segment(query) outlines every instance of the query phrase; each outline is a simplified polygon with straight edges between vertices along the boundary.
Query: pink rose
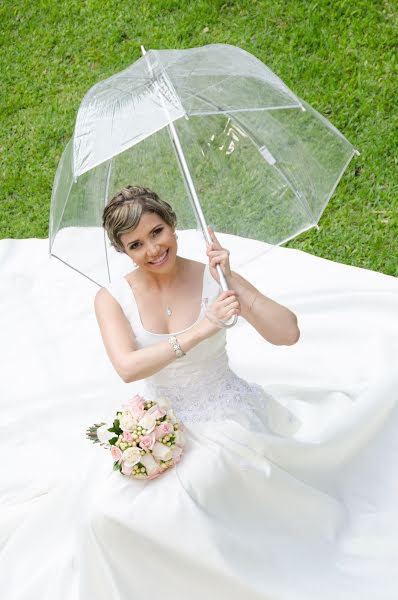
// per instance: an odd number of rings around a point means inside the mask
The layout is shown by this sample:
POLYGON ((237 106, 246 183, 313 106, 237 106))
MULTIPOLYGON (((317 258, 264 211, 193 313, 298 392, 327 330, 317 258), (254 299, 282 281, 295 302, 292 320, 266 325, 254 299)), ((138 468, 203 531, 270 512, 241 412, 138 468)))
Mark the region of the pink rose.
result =
POLYGON ((139 395, 136 395, 126 401, 123 406, 127 409, 129 409, 134 406, 138 403, 143 400, 143 397, 139 395))
POLYGON ((144 399, 143 397, 139 395, 136 395, 127 401, 127 404, 130 409, 131 409, 138 405, 140 405, 142 402, 144 405, 144 399))
POLYGON ((123 439, 127 442, 132 442, 133 440, 131 433, 128 431, 124 431, 123 434, 123 439))
POLYGON ((159 408, 158 406, 154 405, 147 411, 148 414, 152 414, 155 418, 155 419, 159 419, 166 415, 166 411, 163 411, 165 410, 159 408))
POLYGON ((143 417, 146 411, 145 410, 145 405, 143 400, 142 402, 129 409, 134 418, 138 421, 143 417))
POLYGON ((112 457, 115 461, 120 461, 122 454, 121 450, 117 447, 113 445, 112 445, 111 449, 111 453, 112 457))
POLYGON ((180 461, 181 455, 183 451, 181 447, 177 446, 176 446, 172 449, 173 459, 176 463, 180 461))
POLYGON ((154 473, 146 479, 151 480, 156 478, 163 472, 160 468, 159 471, 158 471, 154 473))
POLYGON ((171 434, 174 430, 174 428, 172 424, 167 421, 164 421, 157 426, 155 430, 156 439, 159 439, 167 435, 171 434))
POLYGON ((157 426, 154 430, 154 432, 156 440, 158 440, 162 438, 163 437, 163 433, 162 432, 159 428, 159 426, 157 426))
POLYGON ((122 463, 122 473, 127 476, 130 476, 132 472, 132 467, 129 467, 122 463))
POLYGON ((153 432, 152 433, 142 436, 140 441, 139 444, 140 447, 146 450, 152 450, 153 447, 156 440, 155 435, 153 432))

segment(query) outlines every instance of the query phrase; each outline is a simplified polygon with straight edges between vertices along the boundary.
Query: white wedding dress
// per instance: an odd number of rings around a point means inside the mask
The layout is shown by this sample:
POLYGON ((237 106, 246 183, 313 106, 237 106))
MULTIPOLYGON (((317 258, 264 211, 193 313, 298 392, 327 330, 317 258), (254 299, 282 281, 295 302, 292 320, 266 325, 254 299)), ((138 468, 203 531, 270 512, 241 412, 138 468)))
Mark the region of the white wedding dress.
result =
MULTIPOLYGON (((35 396, 34 376, 31 395, 18 395, 19 410, 13 401, 5 402, 3 440, 14 448, 8 456, 28 469, 30 459, 34 477, 27 472, 24 492, 20 470, 15 468, 2 495, 5 513, 1 523, 0 588, 6 600, 133 600, 152 597, 173 600, 396 600, 398 593, 398 375, 389 360, 396 359, 396 323, 383 321, 396 310, 398 285, 389 277, 340 265, 351 270, 345 293, 326 292, 328 275, 322 292, 293 297, 285 303, 298 314, 303 338, 293 347, 273 347, 242 323, 227 334, 223 329, 144 382, 120 385, 126 399, 137 391, 151 398, 169 396, 177 416, 185 423, 186 445, 180 463, 153 481, 134 481, 112 470, 112 459, 100 446, 74 441, 75 429, 81 435, 89 424, 111 418, 122 403, 114 383, 105 389, 102 401, 100 389, 112 376, 98 350, 91 355, 89 346, 82 356, 81 347, 89 337, 86 331, 74 333, 75 371, 61 373, 57 360, 49 363, 58 372, 47 376, 59 386, 35 396), (371 364, 351 336, 361 335, 353 316, 370 299, 375 305, 377 284, 386 310, 380 317, 387 346, 380 352, 375 331, 372 365, 387 351, 383 365, 366 381, 362 370, 356 379, 354 369, 371 364), (342 329, 338 338, 342 378, 333 374, 333 366, 325 365, 325 350, 337 343, 332 332, 319 334, 325 323, 338 328, 338 306, 352 307, 344 326, 353 328, 347 338, 342 329), (358 294, 367 272, 376 287, 362 285, 362 306, 348 288, 354 272, 364 271, 356 278, 358 294), (29 431, 47 418, 56 403, 51 427, 42 426, 43 438, 29 444, 29 431), (327 319, 307 329, 303 297, 315 316, 325 311, 327 319), (9 431, 16 425, 28 440, 20 451, 9 431), (49 438, 55 459, 38 470, 35 466, 48 451, 49 438), (314 355, 306 354, 312 335, 323 337, 314 355), (57 449, 70 433, 70 448, 62 454, 57 449), (65 390, 65 402, 61 401, 60 380, 65 390), (53 480, 44 480, 44 472, 53 473, 53 480), (73 387, 73 378, 81 382, 81 389, 73 387), (90 376, 93 361, 97 380, 90 376), (353 363, 344 369, 350 355, 353 363)), ((106 287, 121 305, 141 348, 169 337, 144 330, 130 285, 122 276, 106 287)), ((202 296, 211 303, 221 290, 205 266, 202 296)), ((46 322, 36 309, 36 319, 52 333, 55 344, 42 359, 50 361, 58 335, 51 327, 51 313, 46 309, 46 322)), ((42 278, 32 297, 46 291, 51 303, 50 278, 42 278)), ((22 383, 11 383, 10 358, 3 378, 11 395, 22 383)), ((261 262, 270 275, 271 264, 287 252, 282 249, 261 262)), ((265 272, 257 266, 250 279, 261 287, 265 272)), ((68 285, 61 292, 68 321, 68 285)), ((95 327, 91 298, 86 318, 95 327)), ((298 255, 304 270, 305 253, 292 252, 289 259, 298 255)))

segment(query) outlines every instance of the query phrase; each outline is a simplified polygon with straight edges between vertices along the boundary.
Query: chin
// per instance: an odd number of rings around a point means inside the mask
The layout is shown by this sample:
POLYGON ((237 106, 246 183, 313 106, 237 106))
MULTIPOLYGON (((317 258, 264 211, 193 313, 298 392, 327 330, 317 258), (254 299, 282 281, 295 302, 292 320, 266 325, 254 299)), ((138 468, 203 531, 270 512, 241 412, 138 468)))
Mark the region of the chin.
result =
POLYGON ((153 264, 149 262, 145 265, 146 267, 151 269, 152 270, 159 270, 168 269, 173 266, 174 266, 176 257, 176 252, 173 248, 169 247, 164 251, 168 253, 167 254, 163 262, 157 265, 153 264))

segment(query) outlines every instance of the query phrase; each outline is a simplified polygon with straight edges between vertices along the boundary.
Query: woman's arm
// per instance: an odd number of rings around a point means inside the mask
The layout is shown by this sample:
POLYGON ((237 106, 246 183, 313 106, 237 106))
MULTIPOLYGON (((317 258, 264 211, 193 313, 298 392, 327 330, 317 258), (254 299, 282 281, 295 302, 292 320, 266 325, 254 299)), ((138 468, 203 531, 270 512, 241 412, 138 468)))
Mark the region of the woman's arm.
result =
POLYGON ((259 292, 253 285, 237 273, 232 271, 229 280, 230 288, 234 290, 240 303, 241 314, 260 334, 265 339, 275 345, 293 345, 299 340, 300 332, 296 315, 292 311, 259 292))
POLYGON ((221 246, 214 233, 213 228, 208 228, 212 243, 208 245, 207 254, 209 258, 210 270, 214 278, 219 281, 216 265, 220 264, 223 271, 228 279, 230 287, 236 294, 240 307, 240 313, 260 334, 263 338, 275 345, 293 345, 299 340, 300 334, 296 316, 293 312, 264 295, 245 279, 235 272, 231 271, 229 263, 229 251, 221 246))
MULTIPOLYGON (((101 288, 97 293, 94 301, 95 313, 105 348, 111 362, 120 377, 127 383, 142 379, 154 374, 178 358, 167 340, 142 348, 138 349, 135 340, 132 328, 120 305, 105 288, 101 288)), ((182 350, 186 353, 203 340, 220 330, 215 323, 206 317, 185 332, 178 335, 178 341, 182 350)), ((239 314, 236 297, 233 291, 222 293, 210 307, 210 315, 213 319, 227 320, 234 314, 239 314)))
MULTIPOLYGON (((177 359, 174 351, 168 341, 162 341, 155 344, 128 353, 124 356, 123 363, 123 371, 124 375, 123 380, 128 383, 148 377, 159 371, 177 359)), ((192 348, 205 339, 202 331, 198 327, 194 327, 183 333, 179 334, 177 338, 181 348, 185 353, 189 352, 192 348)))

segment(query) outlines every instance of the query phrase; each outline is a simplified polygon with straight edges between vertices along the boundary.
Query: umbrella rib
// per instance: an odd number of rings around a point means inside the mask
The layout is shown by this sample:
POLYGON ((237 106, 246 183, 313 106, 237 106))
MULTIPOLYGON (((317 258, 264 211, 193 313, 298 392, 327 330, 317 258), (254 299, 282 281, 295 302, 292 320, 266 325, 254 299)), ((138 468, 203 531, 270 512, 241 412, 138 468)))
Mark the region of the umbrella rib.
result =
POLYGON ((203 116, 217 114, 228 114, 248 112, 265 111, 271 111, 301 108, 301 105, 282 105, 284 106, 270 107, 258 107, 239 109, 222 109, 215 111, 204 112, 196 111, 187 113, 190 116, 203 116))
POLYGON ((103 287, 103 286, 87 275, 78 269, 74 267, 62 259, 58 256, 52 253, 51 252, 50 256, 54 257, 61 261, 62 262, 67 266, 71 268, 85 277, 100 287, 100 288, 103 287))
MULTIPOLYGON (((184 85, 183 87, 190 92, 191 92, 187 99, 184 99, 184 102, 192 97, 194 97, 207 101, 201 94, 203 94, 207 92, 215 86, 223 84, 230 79, 235 78, 235 75, 231 75, 226 77, 220 81, 215 82, 204 89, 200 91, 200 95, 192 91, 184 85)), ((268 110, 284 108, 302 108, 302 106, 299 102, 299 104, 274 107, 265 107, 261 108, 261 110, 268 110)), ((234 110, 242 112, 246 110, 259 110, 259 109, 254 107, 247 109, 231 109, 234 110)), ((198 111, 193 112, 189 112, 189 115, 202 114, 204 115, 209 114, 213 113, 205 113, 198 111)))
POLYGON ((274 167, 287 184, 293 193, 295 198, 298 200, 301 206, 310 218, 314 226, 316 219, 313 215, 308 203, 307 199, 301 191, 296 190, 288 177, 285 173, 283 169, 278 165, 274 165, 274 167))
MULTIPOLYGON (((70 183, 68 187, 68 191, 62 211, 62 213, 59 219, 55 230, 56 232, 52 239, 53 243, 53 241, 56 235, 59 230, 59 226, 62 221, 62 220, 66 207, 72 187, 73 183, 73 177, 71 177, 71 179, 70 183)), ((73 160, 73 158, 74 150, 72 141, 73 139, 72 137, 70 141, 69 139, 69 144, 71 144, 72 148, 72 156, 71 161, 73 166, 74 161, 73 160)), ((51 252, 53 244, 50 242, 49 253, 51 256, 51 252)), ((52 199, 51 201, 51 207, 52 205, 52 199)), ((72 171, 73 173, 73 168, 72 171)))
POLYGON ((295 238, 301 234, 316 226, 313 222, 309 225, 305 226, 283 240, 274 244, 268 244, 268 242, 263 242, 271 247, 266 248, 258 254, 257 254, 248 260, 243 260, 243 262, 237 263, 237 269, 241 268, 242 266, 246 266, 256 260, 267 252, 271 251, 275 246, 280 246, 285 243, 295 238))
MULTIPOLYGON (((109 189, 109 185, 112 168, 112 156, 109 162, 107 172, 107 176, 106 181, 104 197, 104 208, 107 204, 107 200, 109 189)), ((106 241, 106 235, 105 228, 103 228, 104 242, 105 251, 106 263, 108 274, 109 283, 111 281, 109 265, 107 248, 106 241)))
MULTIPOLYGON (((207 92, 212 88, 225 82, 234 77, 234 75, 229 75, 231 76, 226 77, 220 81, 218 81, 210 85, 203 90, 201 90, 201 94, 203 94, 207 92)), ((193 92, 188 96, 187 100, 191 97, 193 96, 199 98, 201 97, 199 96, 197 96, 195 92, 193 92)), ((189 87, 184 89, 188 89, 189 91, 189 87)))
POLYGON ((336 188, 353 157, 357 154, 357 151, 354 147, 350 155, 337 179, 332 187, 329 194, 328 193, 327 198, 317 218, 317 222, 318 222, 336 188))

